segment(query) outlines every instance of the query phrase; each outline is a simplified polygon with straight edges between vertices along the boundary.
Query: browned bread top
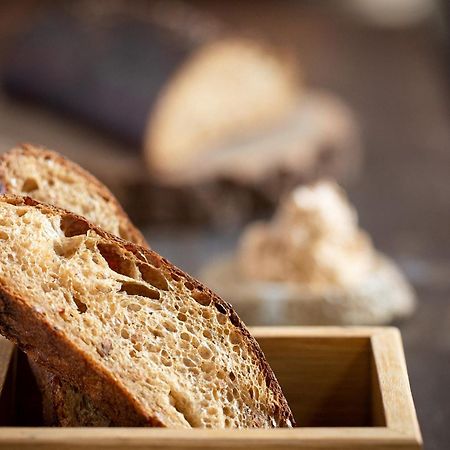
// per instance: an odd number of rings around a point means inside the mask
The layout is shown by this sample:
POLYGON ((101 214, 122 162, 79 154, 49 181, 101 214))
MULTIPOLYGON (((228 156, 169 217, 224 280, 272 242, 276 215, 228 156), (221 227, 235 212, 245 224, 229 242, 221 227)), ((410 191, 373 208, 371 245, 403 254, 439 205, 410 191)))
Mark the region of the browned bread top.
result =
POLYGON ((147 245, 143 236, 130 220, 115 197, 104 184, 77 164, 52 151, 29 144, 23 144, 0 156, 0 192, 26 196, 30 196, 42 202, 49 203, 81 215, 111 233, 140 245, 147 245))
POLYGON ((279 385, 259 346, 228 303, 153 251, 122 240, 91 224, 82 217, 28 198, 4 195, 0 199, 0 328, 5 336, 13 340, 36 361, 86 394, 93 403, 108 413, 114 423, 122 425, 141 425, 179 427, 268 427, 293 425, 293 417, 279 385))

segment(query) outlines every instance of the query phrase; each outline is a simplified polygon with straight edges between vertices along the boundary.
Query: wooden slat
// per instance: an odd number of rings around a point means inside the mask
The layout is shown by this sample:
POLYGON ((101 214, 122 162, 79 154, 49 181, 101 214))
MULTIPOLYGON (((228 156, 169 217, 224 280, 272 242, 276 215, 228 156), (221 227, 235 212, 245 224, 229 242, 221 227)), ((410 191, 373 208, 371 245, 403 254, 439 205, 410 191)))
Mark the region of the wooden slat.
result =
POLYGON ((375 334, 371 338, 372 344, 372 348, 382 400, 387 427, 391 430, 396 431, 418 442, 417 448, 419 448, 422 440, 413 401, 408 378, 406 364, 399 331, 395 329, 387 329, 383 331, 375 334))
POLYGON ((311 449, 332 450, 375 450, 406 450, 412 449, 409 442, 402 436, 387 429, 353 428, 320 428, 257 430, 224 431, 220 430, 192 430, 188 431, 160 429, 126 428, 90 428, 86 429, 68 428, 45 429, 41 428, 4 428, 0 441, 0 448, 7 448, 11 450, 34 449, 62 450, 89 449, 100 448, 104 450, 133 449, 176 449, 180 450, 196 448, 200 449, 269 450, 288 448, 303 450, 311 449))

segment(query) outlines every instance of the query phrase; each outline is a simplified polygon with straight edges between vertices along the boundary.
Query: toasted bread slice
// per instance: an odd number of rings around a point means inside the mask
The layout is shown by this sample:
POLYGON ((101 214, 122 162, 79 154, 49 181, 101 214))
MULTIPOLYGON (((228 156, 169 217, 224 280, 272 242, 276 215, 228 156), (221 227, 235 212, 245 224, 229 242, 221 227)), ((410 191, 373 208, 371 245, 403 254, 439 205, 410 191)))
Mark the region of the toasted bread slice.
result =
POLYGON ((133 224, 115 197, 104 184, 75 163, 54 152, 28 144, 23 144, 0 156, 0 192, 29 196, 40 201, 55 205, 81 215, 111 233, 124 239, 140 245, 146 245, 145 239, 139 231, 133 224))
POLYGON ((106 411, 114 424, 125 426, 209 427, 261 427, 292 426, 293 417, 282 391, 259 346, 228 303, 153 251, 122 240, 89 223, 86 219, 58 208, 40 203, 30 198, 4 195, 0 200, 0 331, 8 338, 16 342, 31 358, 83 392, 101 411, 106 411))

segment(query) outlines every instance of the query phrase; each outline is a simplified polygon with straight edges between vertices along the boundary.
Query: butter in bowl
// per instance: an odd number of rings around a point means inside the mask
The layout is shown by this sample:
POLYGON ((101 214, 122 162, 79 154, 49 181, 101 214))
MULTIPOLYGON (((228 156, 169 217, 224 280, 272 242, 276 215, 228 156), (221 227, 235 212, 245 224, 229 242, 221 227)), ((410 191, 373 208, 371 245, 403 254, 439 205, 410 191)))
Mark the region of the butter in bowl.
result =
POLYGON ((297 188, 284 199, 271 221, 253 223, 244 230, 235 253, 216 260, 206 266, 199 277, 232 303, 246 322, 250 324, 320 325, 385 324, 410 315, 414 310, 416 302, 413 290, 395 263, 389 258, 375 249, 369 235, 359 228, 357 213, 346 197, 345 193, 336 183, 325 180, 297 188))

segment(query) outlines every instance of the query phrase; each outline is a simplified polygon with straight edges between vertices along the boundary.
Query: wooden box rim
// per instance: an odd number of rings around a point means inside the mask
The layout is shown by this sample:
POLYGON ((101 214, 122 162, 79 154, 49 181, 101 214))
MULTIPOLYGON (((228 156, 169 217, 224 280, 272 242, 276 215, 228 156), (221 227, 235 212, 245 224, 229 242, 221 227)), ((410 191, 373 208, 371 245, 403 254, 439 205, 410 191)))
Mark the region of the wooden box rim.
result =
MULTIPOLYGON (((369 339, 376 369, 376 375, 379 385, 386 426, 378 427, 305 427, 288 429, 206 430, 181 430, 150 428, 59 428, 37 427, 0 427, 0 448, 44 448, 59 449, 94 448, 100 447, 104 449, 123 448, 135 449, 142 448, 162 449, 203 448, 217 449, 222 448, 244 449, 258 448, 259 450, 280 448, 315 449, 422 449, 422 440, 409 383, 405 359, 399 330, 393 327, 254 327, 250 330, 257 339, 269 337, 276 338, 364 338, 369 339)), ((0 362, 8 361, 12 356, 15 347, 10 342, 2 340, 0 344, 0 362)), ((7 365, 3 363, 0 366, 0 389, 3 385, 7 371, 7 365)))

